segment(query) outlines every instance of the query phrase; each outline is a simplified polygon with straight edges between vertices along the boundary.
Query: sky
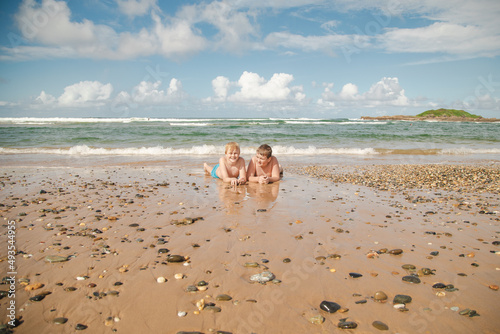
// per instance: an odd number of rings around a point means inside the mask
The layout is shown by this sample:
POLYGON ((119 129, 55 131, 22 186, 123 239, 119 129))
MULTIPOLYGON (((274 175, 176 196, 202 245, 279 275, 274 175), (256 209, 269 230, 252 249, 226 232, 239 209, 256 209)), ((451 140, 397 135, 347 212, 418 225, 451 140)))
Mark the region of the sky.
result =
POLYGON ((500 0, 219 0, 215 1, 161 0, 14 0, 0 2, 0 117, 173 117, 208 118, 212 117, 329 118, 358 118, 362 116, 415 115, 429 109, 445 108, 460 109, 486 117, 500 117, 500 0))

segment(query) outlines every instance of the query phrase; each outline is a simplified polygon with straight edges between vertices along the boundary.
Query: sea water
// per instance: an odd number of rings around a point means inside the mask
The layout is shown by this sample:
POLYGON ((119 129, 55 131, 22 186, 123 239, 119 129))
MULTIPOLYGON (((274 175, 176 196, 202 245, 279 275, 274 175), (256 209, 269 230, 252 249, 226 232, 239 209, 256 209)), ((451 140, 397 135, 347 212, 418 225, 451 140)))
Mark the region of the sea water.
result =
POLYGON ((72 166, 109 164, 184 164, 201 165, 203 161, 215 163, 224 152, 224 145, 230 141, 239 142, 241 149, 241 156, 248 161, 261 143, 269 144, 273 149, 273 153, 282 163, 294 165, 327 164, 416 163, 500 162, 500 123, 472 122, 384 121, 371 121, 356 119, 285 119, 271 118, 245 119, 206 118, 192 119, 146 118, 28 118, 0 118, 0 159, 3 165, 29 165, 72 166))

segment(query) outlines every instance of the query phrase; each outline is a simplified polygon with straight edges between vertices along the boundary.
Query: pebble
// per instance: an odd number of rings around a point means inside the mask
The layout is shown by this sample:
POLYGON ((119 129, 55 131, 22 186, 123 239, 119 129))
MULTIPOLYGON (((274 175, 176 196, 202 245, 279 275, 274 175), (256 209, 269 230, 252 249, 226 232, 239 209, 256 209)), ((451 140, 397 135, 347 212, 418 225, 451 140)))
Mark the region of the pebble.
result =
POLYGON ((395 304, 406 304, 411 303, 412 299, 412 297, 407 295, 399 294, 394 297, 393 302, 395 304))
POLYGON ((393 250, 389 250, 388 253, 394 255, 399 255, 403 253, 403 250, 401 249, 391 249, 393 250))
POLYGON ((342 321, 342 320, 338 323, 337 327, 343 329, 353 329, 357 328, 357 323, 352 321, 342 321))
POLYGON ((53 323, 56 324, 65 324, 68 320, 67 318, 63 317, 58 317, 54 319, 53 318, 53 323))
POLYGON ((45 261, 51 263, 55 263, 64 262, 68 260, 68 257, 56 255, 49 255, 45 257, 45 261))
POLYGON ((372 326, 379 330, 388 330, 389 328, 386 324, 380 321, 374 321, 372 324, 372 326))
POLYGON ((219 301, 228 301, 232 300, 232 297, 226 294, 220 294, 216 296, 216 300, 219 301))
POLYGON ((180 311, 177 313, 178 317, 185 317, 187 314, 188 313, 184 311, 180 311))
POLYGON ((157 283, 164 283, 166 282, 166 278, 161 276, 162 277, 158 277, 157 279, 157 283))
POLYGON ((316 315, 309 318, 308 321, 313 324, 320 324, 324 323, 325 319, 323 316, 319 315, 316 315))
POLYGON ((374 300, 380 302, 385 302, 388 298, 387 294, 385 292, 381 291, 377 291, 374 295, 374 300))
POLYGON ((184 256, 178 255, 168 255, 166 260, 168 261, 166 262, 177 263, 186 261, 186 258, 184 256))
POLYGON ((334 302, 326 301, 322 301, 320 305, 320 309, 329 313, 334 313, 340 309, 341 307, 340 305, 334 302))
POLYGON ((359 278, 363 276, 362 274, 352 272, 348 274, 350 275, 349 276, 353 278, 359 278))
POLYGON ((88 326, 83 324, 79 324, 81 323, 78 324, 75 326, 75 330, 84 330, 88 328, 88 326))
POLYGON ((409 275, 407 276, 402 277, 402 280, 409 283, 416 284, 418 284, 422 281, 416 276, 409 275))
POLYGON ((257 274, 251 276, 250 279, 252 281, 260 283, 265 283, 273 280, 274 278, 275 280, 275 276, 272 272, 268 271, 264 271, 264 272, 257 274))

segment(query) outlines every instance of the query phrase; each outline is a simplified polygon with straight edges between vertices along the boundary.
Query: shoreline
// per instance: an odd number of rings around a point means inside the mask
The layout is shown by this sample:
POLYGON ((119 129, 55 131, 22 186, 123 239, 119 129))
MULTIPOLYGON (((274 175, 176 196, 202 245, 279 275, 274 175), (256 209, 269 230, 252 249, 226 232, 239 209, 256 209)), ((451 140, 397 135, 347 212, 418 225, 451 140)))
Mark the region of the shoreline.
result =
MULTIPOLYGON (((384 190, 381 186, 334 182, 337 175, 361 180, 362 170, 374 185, 384 184, 380 171, 404 181, 412 167, 439 173, 466 166, 466 175, 494 177, 499 166, 495 163, 480 166, 428 164, 401 168, 399 175, 384 165, 366 166, 301 166, 285 168, 284 179, 272 185, 241 185, 236 189, 204 175, 202 168, 181 168, 186 165, 62 167, 0 167, 0 201, 4 223, 16 221, 17 254, 16 315, 22 319, 14 333, 67 333, 80 324, 89 327, 82 333, 135 333, 143 331, 174 333, 182 331, 245 333, 321 333, 334 331, 343 318, 357 323, 356 333, 374 332, 374 320, 386 324, 391 332, 405 333, 461 331, 495 333, 500 323, 495 311, 499 292, 493 288, 500 285, 498 262, 499 251, 499 194, 465 184, 460 192, 441 187, 423 187, 431 182, 422 177, 422 187, 407 187, 405 181, 384 190), (268 270, 279 281, 253 284, 250 277, 268 270), (334 313, 322 311, 321 301, 335 302, 342 308, 334 313), (395 308, 397 294, 413 297, 400 309, 395 308), (48 255, 67 257, 65 262, 47 263, 48 255), (169 261, 169 255, 181 255, 185 260, 179 263, 169 261), (453 284, 455 289, 433 288, 436 283, 453 284), (406 282, 407 276, 418 277, 419 283, 406 282), (37 283, 44 286, 27 291, 26 287, 37 283), (320 178, 301 174, 314 171, 320 178), (39 301, 29 300, 38 295, 45 296, 39 301), (402 250, 399 255, 389 253, 394 250, 402 250), (160 276, 167 281, 158 284, 160 276)), ((5 228, 0 236, 0 259, 7 255, 5 228)), ((0 300, 1 323, 5 323, 7 297, 0 300)), ((0 265, 4 273, 8 262, 2 261, 0 265)))

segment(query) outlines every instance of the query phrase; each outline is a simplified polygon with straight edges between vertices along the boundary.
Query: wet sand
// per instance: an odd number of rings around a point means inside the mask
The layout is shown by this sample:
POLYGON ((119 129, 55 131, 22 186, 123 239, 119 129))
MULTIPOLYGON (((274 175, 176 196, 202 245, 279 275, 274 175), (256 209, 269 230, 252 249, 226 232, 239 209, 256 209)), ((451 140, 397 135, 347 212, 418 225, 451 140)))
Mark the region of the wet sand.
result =
MULTIPOLYGON (((0 168, 0 207, 3 220, 0 238, 1 273, 7 273, 8 222, 16 220, 16 315, 20 322, 13 333, 73 333, 78 324, 87 326, 82 333, 177 333, 181 331, 247 333, 335 333, 342 318, 358 326, 346 332, 361 333, 379 332, 371 323, 378 320, 388 326, 388 333, 498 333, 500 326, 498 311, 500 277, 499 212, 500 195, 492 189, 425 187, 380 187, 328 178, 332 171, 323 170, 319 178, 306 169, 286 169, 284 181, 269 185, 246 185, 233 188, 203 174, 202 169, 124 166, 83 168, 0 168), (276 280, 265 283, 253 283, 249 277, 270 270, 276 280), (341 308, 333 314, 319 308, 323 301, 336 302, 341 308), (413 299, 396 310, 394 300, 395 295, 408 295, 413 299), (47 256, 67 256, 66 262, 48 263, 47 256), (378 290, 387 294, 387 300, 375 301, 378 290), (174 264, 170 255, 181 255, 185 260, 174 264), (420 283, 410 283, 402 279, 409 276, 420 279, 420 283), (447 288, 432 288, 435 283, 443 283, 447 288), (56 318, 68 319, 62 324, 53 323, 56 318), (222 294, 230 296, 231 300, 220 300, 222 294), (26 292, 26 284, 35 289, 26 292)), ((0 322, 7 323, 9 297, 0 299, 0 322)), ((8 291, 9 285, 3 284, 0 290, 8 291)))

